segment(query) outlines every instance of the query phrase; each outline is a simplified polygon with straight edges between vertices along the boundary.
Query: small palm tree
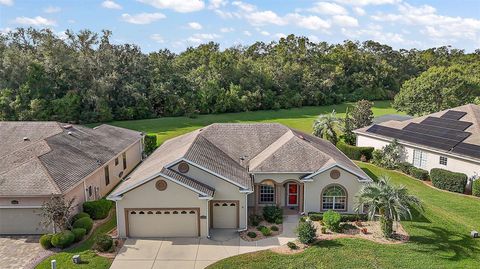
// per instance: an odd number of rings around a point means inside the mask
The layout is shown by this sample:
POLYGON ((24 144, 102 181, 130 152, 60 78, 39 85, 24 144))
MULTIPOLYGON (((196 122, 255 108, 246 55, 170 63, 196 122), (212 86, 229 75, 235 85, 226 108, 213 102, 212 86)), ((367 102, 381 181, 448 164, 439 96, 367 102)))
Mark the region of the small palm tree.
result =
POLYGON ((338 141, 338 136, 336 130, 342 129, 341 128, 342 119, 337 118, 335 110, 334 110, 329 114, 323 114, 318 116, 313 125, 313 135, 329 140, 332 144, 336 145, 338 141))
POLYGON ((406 187, 401 185, 397 186, 390 183, 390 178, 383 176, 376 182, 370 183, 362 187, 356 196, 357 202, 355 210, 358 212, 363 205, 368 206, 368 216, 372 221, 378 213, 380 216, 381 227, 385 237, 391 237, 393 232, 393 221, 397 222, 404 218, 412 218, 411 211, 411 206, 422 209, 420 199, 414 195, 410 195, 406 187))

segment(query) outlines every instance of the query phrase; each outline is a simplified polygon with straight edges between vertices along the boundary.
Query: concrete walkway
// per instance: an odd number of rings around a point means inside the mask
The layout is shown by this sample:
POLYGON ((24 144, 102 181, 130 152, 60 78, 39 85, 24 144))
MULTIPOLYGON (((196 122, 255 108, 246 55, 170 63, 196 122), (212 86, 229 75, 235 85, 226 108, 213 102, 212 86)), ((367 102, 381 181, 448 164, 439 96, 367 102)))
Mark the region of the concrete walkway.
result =
POLYGON ((296 239, 294 232, 298 222, 298 216, 294 215, 285 216, 283 227, 283 232, 281 235, 253 242, 247 242, 240 239, 236 231, 229 229, 216 229, 211 231, 212 239, 186 238, 135 239, 128 239, 116 257, 111 267, 113 269, 121 269, 132 268, 139 269, 188 268, 192 269, 203 268, 219 260, 232 256, 271 248, 286 244, 288 242, 296 239))

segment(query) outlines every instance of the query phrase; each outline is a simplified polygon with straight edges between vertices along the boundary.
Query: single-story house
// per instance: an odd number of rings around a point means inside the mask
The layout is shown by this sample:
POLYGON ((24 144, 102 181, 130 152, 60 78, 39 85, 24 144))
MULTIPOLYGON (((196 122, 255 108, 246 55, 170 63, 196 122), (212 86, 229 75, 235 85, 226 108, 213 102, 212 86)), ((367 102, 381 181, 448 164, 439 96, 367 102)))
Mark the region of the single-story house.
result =
POLYGON ((166 141, 107 197, 116 202, 118 234, 122 237, 208 237, 212 228, 228 228, 240 230, 246 229, 248 216, 255 212, 260 214, 263 206, 274 205, 296 212, 322 212, 332 209, 339 212, 356 213, 354 197, 363 184, 371 181, 367 174, 329 142, 275 123, 260 123, 258 124, 214 124, 166 141))
POLYGON ((108 125, 101 125, 93 129, 81 126, 54 122, 0 122, 0 234, 39 234, 52 231, 39 226, 41 219, 39 212, 43 202, 49 200, 52 195, 62 195, 67 199, 75 198, 74 205, 74 213, 80 210, 83 202, 98 199, 107 195, 142 159, 143 144, 143 135, 139 132, 108 125))
POLYGON ((433 168, 441 168, 456 172, 464 173, 471 178, 476 177, 480 174, 480 105, 469 104, 427 115, 407 120, 392 120, 369 126, 355 130, 357 137, 357 146, 369 146, 380 149, 395 139, 404 147, 404 153, 402 157, 404 161, 411 163, 415 166, 429 171, 433 168))

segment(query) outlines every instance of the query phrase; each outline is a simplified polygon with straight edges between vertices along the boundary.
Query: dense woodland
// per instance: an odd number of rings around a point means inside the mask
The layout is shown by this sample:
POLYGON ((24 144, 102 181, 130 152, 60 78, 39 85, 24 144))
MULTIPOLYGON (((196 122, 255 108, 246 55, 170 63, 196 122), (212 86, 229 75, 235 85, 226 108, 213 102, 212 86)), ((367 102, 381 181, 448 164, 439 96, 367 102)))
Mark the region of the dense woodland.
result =
POLYGON ((0 120, 57 120, 67 122, 94 122, 155 117, 287 108, 314 105, 327 105, 346 101, 392 99, 397 95, 394 105, 411 114, 422 114, 442 108, 475 101, 480 94, 480 49, 474 53, 443 47, 421 50, 395 50, 388 46, 372 41, 362 42, 346 41, 342 44, 314 43, 304 37, 290 36, 271 43, 258 42, 248 46, 231 47, 222 51, 217 43, 204 44, 177 54, 165 49, 147 54, 142 52, 138 46, 130 44, 112 44, 110 30, 98 34, 87 30, 76 33, 66 32, 67 38, 59 38, 49 30, 18 29, 0 37, 0 120), (425 104, 418 105, 419 100, 425 104))

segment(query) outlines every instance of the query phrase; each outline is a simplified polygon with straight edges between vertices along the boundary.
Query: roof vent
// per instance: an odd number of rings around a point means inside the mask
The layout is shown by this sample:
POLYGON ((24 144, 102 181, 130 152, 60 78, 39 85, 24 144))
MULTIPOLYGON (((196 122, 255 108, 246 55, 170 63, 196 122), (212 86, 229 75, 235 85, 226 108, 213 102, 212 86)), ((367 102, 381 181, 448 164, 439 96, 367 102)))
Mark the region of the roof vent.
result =
POLYGON ((66 134, 71 135, 73 135, 73 133, 74 132, 70 131, 66 134))
POLYGON ((23 141, 29 141, 29 138, 27 137, 23 137, 23 141))
POLYGON ((66 124, 68 125, 64 125, 63 128, 65 129, 69 129, 73 127, 71 124, 66 124))

